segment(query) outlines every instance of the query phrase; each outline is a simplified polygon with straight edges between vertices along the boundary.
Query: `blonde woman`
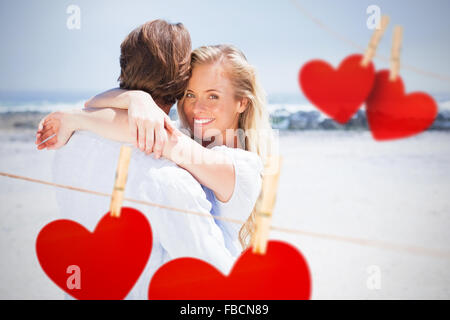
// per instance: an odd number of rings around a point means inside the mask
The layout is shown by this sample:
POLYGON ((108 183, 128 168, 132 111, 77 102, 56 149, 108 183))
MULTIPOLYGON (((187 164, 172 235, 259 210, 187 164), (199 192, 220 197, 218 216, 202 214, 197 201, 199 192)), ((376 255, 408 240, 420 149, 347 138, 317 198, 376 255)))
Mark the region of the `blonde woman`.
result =
POLYGON ((265 97, 257 79, 255 71, 240 50, 231 45, 202 46, 192 52, 191 59, 192 74, 184 95, 177 105, 180 121, 178 125, 172 124, 167 115, 153 100, 149 94, 142 91, 130 91, 119 89, 113 89, 97 96, 88 101, 85 106, 89 108, 116 108, 114 115, 89 113, 77 110, 53 116, 61 122, 58 126, 50 126, 52 114, 43 119, 37 143, 54 133, 58 133, 56 137, 44 144, 42 148, 57 149, 65 144, 74 130, 88 130, 114 140, 133 143, 144 152, 169 159, 188 171, 199 181, 212 204, 212 214, 228 218, 247 221, 242 227, 233 223, 216 220, 224 231, 224 236, 227 247, 235 256, 248 246, 254 225, 255 205, 261 189, 261 176, 264 162, 271 149, 273 138, 265 105, 265 97))

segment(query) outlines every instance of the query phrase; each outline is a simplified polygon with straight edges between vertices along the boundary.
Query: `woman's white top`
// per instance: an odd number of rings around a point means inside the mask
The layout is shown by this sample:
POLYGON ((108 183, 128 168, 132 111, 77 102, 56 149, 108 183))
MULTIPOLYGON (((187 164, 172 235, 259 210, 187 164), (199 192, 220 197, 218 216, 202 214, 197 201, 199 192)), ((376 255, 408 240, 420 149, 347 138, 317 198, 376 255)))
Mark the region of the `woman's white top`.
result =
MULTIPOLYGON (((148 155, 131 145, 133 150, 129 166, 125 197, 188 210, 246 221, 254 206, 261 188, 262 163, 257 155, 244 150, 218 146, 212 148, 230 155, 233 160, 235 172, 235 186, 231 199, 225 203, 218 201, 211 190, 201 184, 188 172, 167 159, 154 159, 153 155, 148 155)), ((153 245, 150 258, 142 274, 126 299, 147 299, 147 292, 152 274, 163 264, 178 257, 192 257, 200 259, 211 264, 223 273, 228 274, 235 260, 243 252, 237 235, 242 224, 232 223, 140 204, 124 201, 123 206, 136 208, 146 216, 151 224, 153 236, 153 245)), ((52 173, 53 182, 106 193, 112 192, 120 148, 124 143, 109 140, 87 131, 79 131, 74 133, 66 145, 55 151, 52 173)), ((55 194, 62 218, 71 219, 85 226, 88 230, 93 231, 97 223, 109 209, 110 198, 64 189, 56 188, 55 194)))
MULTIPOLYGON (((256 154, 240 149, 223 146, 218 146, 212 147, 211 150, 216 150, 230 155, 234 165, 235 179, 234 191, 231 197, 227 202, 223 202, 217 199, 212 190, 204 186, 201 186, 205 191, 207 198, 212 204, 211 214, 222 217, 240 220, 245 222, 254 208, 256 200, 260 193, 262 181, 261 177, 263 166, 260 157, 256 154)), ((239 240, 239 231, 243 224, 241 224, 220 220, 215 221, 223 231, 226 245, 228 249, 234 256, 239 255, 242 251, 242 247, 239 240)))

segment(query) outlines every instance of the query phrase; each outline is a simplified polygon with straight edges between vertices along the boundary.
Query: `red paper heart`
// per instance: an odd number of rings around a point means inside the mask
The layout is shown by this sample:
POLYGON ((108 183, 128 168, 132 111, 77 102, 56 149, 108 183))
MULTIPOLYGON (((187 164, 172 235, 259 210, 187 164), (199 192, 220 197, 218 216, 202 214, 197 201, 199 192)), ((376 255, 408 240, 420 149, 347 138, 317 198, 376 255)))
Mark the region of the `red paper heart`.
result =
POLYGON ((427 129, 434 121, 438 112, 436 103, 428 94, 417 92, 405 95, 404 90, 404 85, 402 80, 399 76, 395 81, 389 81, 389 69, 377 72, 373 90, 367 100, 366 109, 368 123, 373 136, 377 140, 384 140, 402 138, 417 134, 427 129))
POLYGON ((362 55, 355 54, 344 59, 336 70, 331 65, 324 61, 318 60, 313 60, 304 65, 300 71, 299 76, 299 82, 304 94, 315 106, 340 124, 343 124, 349 121, 369 95, 373 85, 375 73, 372 61, 366 68, 361 66, 362 55))
POLYGON ((79 223, 65 219, 54 221, 46 225, 39 233, 36 242, 36 251, 40 265, 52 281, 69 294, 78 299, 124 299, 140 276, 149 258, 152 246, 152 234, 150 224, 144 215, 136 209, 123 207, 119 218, 112 217, 109 212, 101 219, 92 233, 79 223), (79 268, 80 289, 72 286, 77 283, 75 279, 76 267, 79 268))
POLYGON ((266 255, 253 254, 251 248, 246 250, 237 260, 228 276, 225 276, 211 265, 201 260, 193 258, 179 258, 171 261, 161 267, 153 276, 149 286, 148 296, 149 300, 163 300, 167 299, 178 300, 295 300, 311 299, 311 284, 309 268, 306 261, 300 252, 291 245, 278 241, 269 241, 266 255))

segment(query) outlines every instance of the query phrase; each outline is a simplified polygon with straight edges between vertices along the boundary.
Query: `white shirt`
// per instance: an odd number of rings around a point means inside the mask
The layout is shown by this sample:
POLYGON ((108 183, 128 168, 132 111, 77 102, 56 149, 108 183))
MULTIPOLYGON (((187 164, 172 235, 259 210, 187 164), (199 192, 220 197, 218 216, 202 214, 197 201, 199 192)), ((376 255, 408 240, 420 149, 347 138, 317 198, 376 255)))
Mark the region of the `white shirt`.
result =
MULTIPOLYGON (((261 159, 257 154, 238 148, 231 148, 224 145, 211 147, 211 150, 216 150, 228 154, 232 160, 235 172, 235 182, 233 194, 229 200, 225 203, 217 199, 212 190, 202 185, 208 200, 212 203, 211 214, 243 221, 247 220, 253 209, 262 187, 262 179, 263 165, 261 159)), ((224 234, 225 242, 228 250, 236 257, 240 255, 242 251, 242 247, 239 240, 239 231, 242 225, 217 219, 216 222, 221 228, 224 234)), ((184 131, 180 119, 172 122, 175 127, 183 131, 186 135, 189 130, 184 131)))
MULTIPOLYGON (((248 219, 254 207, 260 192, 262 183, 262 175, 263 166, 260 157, 256 154, 242 149, 232 148, 223 145, 221 146, 216 146, 210 149, 226 153, 231 156, 233 162, 235 174, 235 182, 233 194, 229 200, 224 203, 216 198, 213 191, 203 186, 208 198, 212 204, 211 214, 219 216, 244 221, 248 219)), ((235 256, 239 255, 242 251, 242 247, 238 238, 240 229, 242 225, 231 222, 220 220, 215 221, 221 228, 223 232, 227 249, 235 256)))
MULTIPOLYGON (((231 154, 235 165, 236 178, 235 189, 229 202, 223 204, 215 198, 211 190, 199 184, 191 174, 167 159, 156 159, 131 146, 133 150, 129 166, 125 197, 142 200, 188 210, 225 216, 245 221, 250 214, 260 190, 260 173, 256 172, 263 167, 257 165, 259 157, 247 151, 220 146, 214 147, 231 154)), ((162 265, 172 259, 188 256, 200 259, 213 265, 224 274, 228 274, 235 260, 242 250, 237 237, 241 224, 220 221, 191 214, 175 212, 125 201, 122 206, 134 207, 146 216, 151 224, 153 236, 153 246, 150 258, 143 272, 126 299, 147 299, 147 290, 153 273, 162 265)), ((112 192, 119 153, 122 143, 106 139, 87 131, 76 131, 67 144, 56 151, 52 170, 54 182, 107 193, 112 192)), ((56 196, 62 217, 73 220, 85 226, 88 230, 93 231, 97 223, 109 209, 110 198, 64 189, 56 189, 56 196)))

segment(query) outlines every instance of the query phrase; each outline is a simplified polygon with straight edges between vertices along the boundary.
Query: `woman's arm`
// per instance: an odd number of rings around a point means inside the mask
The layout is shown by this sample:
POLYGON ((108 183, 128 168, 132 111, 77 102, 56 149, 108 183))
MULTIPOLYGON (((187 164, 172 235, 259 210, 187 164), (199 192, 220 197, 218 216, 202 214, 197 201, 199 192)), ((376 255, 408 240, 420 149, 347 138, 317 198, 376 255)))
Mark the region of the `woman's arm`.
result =
POLYGON ((235 170, 231 158, 221 152, 208 149, 202 146, 190 138, 191 143, 195 145, 191 148, 194 150, 193 157, 188 158, 188 161, 179 163, 179 166, 182 167, 191 173, 200 183, 213 191, 217 199, 223 202, 227 202, 231 197, 234 191, 235 181, 235 170), (196 163, 195 161, 191 161, 192 158, 196 158, 196 155, 201 155, 204 163, 196 163))
POLYGON ((134 95, 145 94, 145 92, 137 90, 135 91, 126 90, 118 88, 114 88, 101 93, 91 98, 85 102, 85 108, 101 108, 110 107, 124 109, 128 109, 130 104, 131 96, 134 95))
MULTIPOLYGON (((214 192, 218 200, 227 203, 234 191, 235 173, 231 158, 225 154, 218 151, 207 149, 178 130, 174 128, 167 131, 169 135, 161 154, 166 158, 173 161, 191 173, 201 184, 206 186, 214 192)), ((55 133, 58 136, 37 148, 42 149, 46 147, 50 149, 56 149, 64 145, 75 130, 88 130, 106 138, 118 141, 134 143, 135 139, 130 133, 128 121, 128 114, 126 110, 110 108, 100 109, 78 109, 62 112, 56 112, 49 115, 40 123, 41 131, 36 144, 55 133)))
POLYGON ((191 173, 200 183, 213 191, 217 199, 223 202, 227 202, 231 197, 234 191, 235 181, 235 172, 233 163, 230 156, 217 150, 212 150, 204 147, 192 139, 175 129, 171 135, 163 151, 163 157, 171 160, 191 173), (178 137, 174 140, 172 136, 178 137))
MULTIPOLYGON (((174 162, 191 173, 199 182, 212 190, 215 194, 217 199, 223 202, 227 202, 232 196, 234 189, 235 176, 234 167, 231 158, 223 152, 207 149, 175 128, 168 132, 169 136, 162 151, 162 155, 166 158, 174 162)), ((109 139, 125 142, 135 142, 128 127, 128 113, 124 110, 106 108, 92 111, 82 110, 74 115, 74 127, 78 130, 88 130, 109 139)))
POLYGON ((69 125, 74 131, 81 130, 90 131, 105 138, 121 142, 132 143, 136 144, 136 137, 134 137, 129 129, 128 118, 128 114, 127 110, 112 108, 91 109, 86 108, 79 110, 73 110, 69 119, 69 125))
POLYGON ((170 106, 166 106, 164 111, 156 104, 151 95, 146 92, 139 90, 125 90, 117 88, 102 93, 88 100, 85 104, 85 108, 110 108, 128 109, 128 113, 129 129, 132 135, 136 137, 136 141, 135 145, 148 154, 154 152, 159 157, 166 141, 166 136, 164 133, 164 127, 172 127, 170 119, 167 114, 170 110, 170 106))
POLYGON ((124 142, 134 143, 136 141, 128 129, 128 123, 122 123, 127 120, 127 114, 126 110, 110 108, 102 108, 100 109, 76 109, 53 112, 42 119, 39 124, 38 130, 36 134, 36 142, 38 150, 46 149, 55 150, 65 145, 75 131, 80 130, 87 130, 109 139, 124 142), (55 137, 51 138, 52 134, 55 137))

